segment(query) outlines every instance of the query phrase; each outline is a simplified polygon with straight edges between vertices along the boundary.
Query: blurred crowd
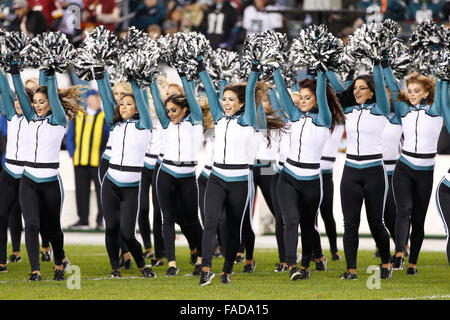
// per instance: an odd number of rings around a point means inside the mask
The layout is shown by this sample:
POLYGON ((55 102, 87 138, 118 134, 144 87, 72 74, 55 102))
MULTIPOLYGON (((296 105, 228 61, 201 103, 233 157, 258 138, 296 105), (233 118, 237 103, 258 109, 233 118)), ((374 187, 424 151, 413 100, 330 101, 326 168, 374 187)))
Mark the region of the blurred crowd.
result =
POLYGON ((450 0, 329 0, 0 0, 0 27, 9 31, 22 31, 32 36, 48 31, 60 31, 66 34, 75 47, 81 42, 85 33, 93 30, 97 25, 104 25, 119 35, 125 33, 128 27, 133 26, 148 33, 152 37, 184 31, 196 31, 204 33, 211 42, 212 47, 236 50, 248 33, 261 32, 269 29, 289 33, 291 27, 290 20, 302 21, 300 25, 316 24, 325 22, 333 33, 343 35, 347 34, 360 24, 377 18, 385 19, 390 18, 401 23, 410 23, 419 22, 424 19, 431 19, 443 23, 448 23, 450 16, 450 0))

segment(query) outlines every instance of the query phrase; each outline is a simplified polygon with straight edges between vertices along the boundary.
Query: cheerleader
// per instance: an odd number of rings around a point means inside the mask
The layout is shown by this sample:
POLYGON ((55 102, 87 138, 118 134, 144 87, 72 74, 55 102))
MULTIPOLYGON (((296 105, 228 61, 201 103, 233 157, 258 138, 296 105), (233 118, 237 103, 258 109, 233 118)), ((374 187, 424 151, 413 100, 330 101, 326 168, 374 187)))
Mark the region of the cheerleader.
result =
POLYGON ((179 271, 175 257, 175 222, 181 218, 194 240, 194 244, 197 251, 197 258, 193 274, 200 275, 202 246, 201 239, 203 232, 198 216, 198 193, 195 174, 195 170, 202 140, 203 130, 203 120, 202 111, 194 95, 193 89, 185 76, 181 74, 181 78, 186 95, 176 94, 169 95, 163 104, 158 88, 155 83, 150 87, 157 114, 163 129, 164 141, 163 160, 157 174, 156 187, 158 199, 162 214, 162 233, 167 254, 168 268, 165 276, 169 277, 176 276, 179 271))
POLYGON ((150 267, 145 265, 145 260, 142 254, 142 247, 135 237, 136 218, 139 211, 139 199, 141 174, 144 164, 145 150, 151 137, 152 123, 148 107, 142 91, 137 85, 135 81, 131 82, 133 94, 123 94, 119 103, 114 109, 112 96, 108 95, 109 87, 109 82, 105 80, 104 68, 94 68, 94 75, 101 93, 105 114, 105 118, 111 129, 110 141, 111 147, 111 156, 109 166, 103 181, 101 193, 106 225, 105 240, 112 270, 111 277, 121 277, 119 253, 120 247, 119 240, 121 236, 126 244, 137 265, 144 277, 157 277, 150 267))
POLYGON ((334 184, 333 181, 333 169, 336 156, 338 152, 338 148, 344 132, 344 125, 338 125, 325 143, 320 161, 320 165, 323 185, 323 196, 320 208, 320 212, 324 223, 327 236, 329 241, 331 254, 333 260, 340 260, 341 258, 338 252, 337 241, 336 224, 333 215, 334 184))
POLYGON ((13 83, 25 118, 28 123, 26 142, 27 151, 24 157, 24 168, 19 190, 19 199, 25 223, 25 242, 31 267, 30 281, 41 281, 39 258, 39 234, 40 229, 51 244, 53 249, 55 267, 53 280, 60 281, 64 280, 64 270, 69 263, 65 255, 63 247, 64 237, 61 229, 60 218, 63 199, 63 189, 58 171, 59 163, 59 152, 66 129, 67 122, 66 116, 72 119, 78 112, 82 112, 80 88, 76 86, 66 90, 57 90, 55 72, 52 68, 45 71, 47 86, 40 86, 33 95, 33 108, 26 94, 20 75, 18 65, 13 63, 10 70, 13 78, 13 83))
MULTIPOLYGON (((7 228, 10 226, 13 249, 13 253, 9 258, 8 263, 21 261, 20 250, 20 241, 22 229, 22 220, 21 210, 19 202, 19 192, 20 180, 22 176, 25 157, 25 143, 27 136, 27 129, 28 123, 24 117, 23 113, 17 98, 12 93, 6 76, 0 72, 0 87, 2 102, 8 122, 8 132, 9 138, 7 141, 5 157, 5 164, 0 176, 0 187, 2 191, 0 195, 0 233, 1 237, 0 242, 0 272, 7 272, 6 262, 7 228)), ((33 95, 31 92, 27 90, 28 97, 31 101, 33 95)))
MULTIPOLYGON (((436 203, 441 217, 443 222, 445 231, 447 235, 447 243, 446 250, 448 262, 450 267, 450 243, 449 239, 450 235, 449 229, 450 223, 450 167, 448 171, 445 175, 440 182, 437 187, 436 194, 436 203)), ((442 80, 441 85, 442 94, 441 97, 441 107, 442 115, 444 119, 445 125, 450 134, 450 109, 448 89, 448 80, 442 80)))
MULTIPOLYGON (((101 98, 103 104, 109 103, 110 99, 104 96, 107 94, 113 99, 113 105, 117 105, 121 98, 123 94, 127 94, 132 95, 133 93, 130 83, 122 81, 117 83, 113 86, 112 91, 110 86, 106 86, 105 90, 100 93, 101 98)), ((111 156, 111 141, 109 137, 104 152, 102 155, 99 166, 98 171, 98 177, 101 185, 103 184, 107 171, 109 167, 109 163, 111 156)), ((131 255, 125 242, 121 236, 120 241, 121 252, 120 259, 120 267, 126 269, 131 269, 132 265, 131 255)), ((107 82, 110 83, 109 76, 108 72, 105 71, 104 76, 107 82)))
POLYGON ((404 247, 407 240, 409 228, 411 221, 410 251, 407 274, 412 275, 417 274, 417 263, 424 236, 424 223, 432 191, 434 167, 438 139, 442 126, 442 109, 441 104, 442 96, 449 94, 441 89, 442 83, 438 78, 435 84, 430 78, 414 73, 406 77, 407 93, 401 92, 390 67, 387 58, 383 63, 385 77, 393 98, 395 108, 401 119, 404 139, 403 147, 400 158, 396 165, 392 180, 393 191, 396 205, 395 242, 395 247, 394 269, 399 270, 403 269, 404 259, 404 247))
POLYGON ((223 93, 223 104, 221 105, 205 67, 202 57, 199 57, 198 72, 207 94, 210 109, 215 125, 214 158, 213 168, 207 183, 205 199, 205 228, 203 236, 203 254, 200 286, 208 285, 215 276, 211 269, 217 229, 221 216, 225 210, 228 230, 224 264, 221 277, 221 283, 229 283, 235 259, 241 240, 241 228, 249 200, 249 187, 248 183, 249 169, 249 157, 248 148, 256 123, 255 88, 258 75, 257 65, 253 64, 249 79, 247 84, 238 84, 226 86, 223 93))
POLYGON ((389 102, 385 88, 384 79, 382 73, 381 66, 378 62, 374 67, 373 76, 365 75, 358 76, 342 94, 341 101, 345 115, 345 127, 347 135, 347 156, 341 181, 341 202, 344 219, 344 249, 347 267, 347 271, 342 275, 340 279, 357 279, 356 271, 357 265, 357 253, 359 241, 358 233, 362 203, 365 202, 367 217, 371 232, 379 249, 382 262, 381 269, 381 279, 390 279, 392 275, 392 267, 390 263, 389 236, 383 221, 384 206, 387 193, 387 178, 382 159, 382 137, 389 113, 389 102))
MULTIPOLYGON (((395 231, 396 209, 392 188, 392 176, 401 151, 402 129, 400 117, 395 111, 393 104, 392 97, 388 88, 386 90, 390 103, 390 113, 385 127, 383 133, 383 161, 386 171, 388 179, 388 192, 385 205, 384 218, 385 224, 392 238, 395 242, 395 231)), ((377 247, 374 257, 379 256, 379 251, 377 247)))
MULTIPOLYGON (((317 81, 306 79, 299 83, 299 107, 295 106, 287 91, 281 72, 277 69, 274 75, 275 83, 280 94, 287 103, 291 125, 291 146, 289 154, 279 178, 277 192, 285 226, 285 239, 287 263, 291 280, 309 279, 310 275, 309 266, 314 249, 317 249, 317 241, 320 240, 316 226, 317 212, 322 198, 322 185, 320 171, 320 158, 324 144, 334 126, 343 121, 343 116, 336 98, 330 86, 326 85, 325 73, 319 72, 317 81), (300 270, 296 265, 296 255, 298 239, 298 229, 299 221, 302 234, 301 238, 302 244, 302 259, 300 270)), ((326 258, 321 251, 316 252, 316 270, 326 270, 326 258)))

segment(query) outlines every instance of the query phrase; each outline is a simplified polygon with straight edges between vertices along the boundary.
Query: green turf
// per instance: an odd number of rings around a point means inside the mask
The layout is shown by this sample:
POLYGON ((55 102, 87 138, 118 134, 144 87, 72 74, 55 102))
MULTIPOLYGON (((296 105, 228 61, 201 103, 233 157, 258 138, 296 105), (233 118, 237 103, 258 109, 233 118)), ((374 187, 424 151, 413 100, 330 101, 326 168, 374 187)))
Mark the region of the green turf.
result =
MULTIPOLYGON (((219 282, 223 258, 214 258, 213 263, 213 271, 217 274, 211 285, 204 287, 199 287, 199 277, 192 277, 193 266, 188 263, 189 257, 188 249, 184 247, 177 247, 177 254, 180 271, 177 277, 165 278, 166 266, 154 268, 158 276, 155 280, 142 278, 134 263, 131 270, 122 270, 122 279, 112 279, 108 278, 111 271, 105 246, 84 246, 66 245, 65 250, 72 264, 79 266, 81 273, 81 282, 80 289, 68 289, 67 282, 53 282, 53 263, 41 263, 43 282, 28 282, 29 265, 26 253, 22 252, 23 261, 16 264, 8 264, 8 273, 0 273, 0 300, 9 299, 97 299, 206 300, 273 300, 362 299, 362 300, 411 298, 416 299, 450 299, 450 269, 444 252, 421 252, 418 268, 419 272, 416 276, 406 276, 405 270, 395 271, 392 280, 380 280, 380 289, 368 289, 367 281, 372 274, 365 273, 369 265, 378 265, 380 260, 372 257, 372 251, 360 251, 358 258, 358 281, 339 281, 339 275, 345 271, 345 261, 328 261, 328 272, 311 272, 311 279, 306 281, 290 281, 287 273, 273 273, 278 254, 275 249, 260 249, 255 251, 256 269, 253 274, 242 273, 243 264, 236 264, 231 284, 224 285, 219 282)), ((66 278, 70 278, 73 274, 66 274, 66 278)))

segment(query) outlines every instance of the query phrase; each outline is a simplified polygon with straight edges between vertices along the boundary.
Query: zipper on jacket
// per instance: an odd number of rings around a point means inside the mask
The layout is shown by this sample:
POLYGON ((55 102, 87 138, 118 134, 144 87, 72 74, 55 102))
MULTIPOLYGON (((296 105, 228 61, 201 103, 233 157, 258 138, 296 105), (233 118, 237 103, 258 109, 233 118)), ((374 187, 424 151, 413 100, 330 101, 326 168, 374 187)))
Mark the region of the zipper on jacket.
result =
POLYGON ((359 140, 359 125, 360 119, 362 115, 363 109, 361 109, 360 115, 359 115, 357 123, 357 151, 358 155, 360 154, 359 145, 360 145, 359 140))
POLYGON ((417 149, 418 135, 418 120, 420 112, 421 111, 417 111, 417 115, 415 129, 415 153, 417 153, 417 149))
POLYGON ((181 149, 180 134, 180 123, 177 124, 178 128, 178 162, 182 161, 180 160, 181 156, 180 158, 181 149))
POLYGON ((224 143, 225 141, 224 148, 224 153, 223 162, 225 165, 226 152, 227 136, 227 132, 229 123, 231 120, 231 118, 230 118, 227 123, 225 132, 224 143))
POLYGON ((305 120, 301 130, 299 141, 299 147, 298 162, 300 162, 301 147, 302 145, 302 136, 304 128, 306 124, 307 119, 306 118, 305 116, 305 120))
POLYGON ((23 120, 23 116, 19 123, 19 129, 17 133, 16 146, 16 151, 15 160, 17 160, 18 155, 19 141, 19 137, 21 128, 21 124, 23 120))
POLYGON ((124 133, 122 151, 121 166, 123 165, 124 152, 125 144, 126 133, 128 124, 128 121, 125 126, 124 133))
POLYGON ((43 122, 41 122, 41 124, 37 127, 36 134, 36 142, 35 146, 36 144, 35 151, 35 158, 34 162, 36 163, 37 161, 37 157, 38 141, 38 133, 40 128, 43 124, 43 122))

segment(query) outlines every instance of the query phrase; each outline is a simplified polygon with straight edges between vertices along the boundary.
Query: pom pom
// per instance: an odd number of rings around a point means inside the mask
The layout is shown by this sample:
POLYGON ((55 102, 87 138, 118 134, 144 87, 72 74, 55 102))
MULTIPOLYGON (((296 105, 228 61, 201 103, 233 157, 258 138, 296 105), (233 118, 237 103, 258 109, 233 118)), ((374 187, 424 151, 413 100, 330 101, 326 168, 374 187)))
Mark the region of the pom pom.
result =
POLYGON ((206 66, 208 73, 217 89, 219 88, 219 84, 221 80, 226 80, 227 82, 231 82, 233 78, 237 75, 240 65, 238 58, 238 55, 234 52, 218 48, 211 53, 209 57, 206 61, 206 66))
POLYGON ((26 34, 21 32, 2 32, 0 41, 1 47, 1 54, 0 63, 4 71, 9 71, 9 64, 13 61, 17 62, 21 70, 29 64, 27 61, 27 54, 25 51, 30 42, 30 40, 26 34))
POLYGON ((330 70, 334 71, 338 70, 340 58, 343 52, 344 48, 343 42, 330 33, 325 25, 311 25, 306 29, 302 29, 297 39, 292 44, 292 49, 296 55, 295 62, 305 66, 312 70, 325 71, 330 70))
POLYGON ((397 33, 400 30, 394 26, 394 31, 387 29, 392 26, 392 23, 388 23, 385 27, 382 23, 372 23, 370 24, 365 24, 355 30, 353 34, 349 38, 349 54, 353 56, 357 60, 368 58, 374 61, 381 61, 388 53, 397 33))
POLYGON ((266 32, 252 34, 246 38, 244 45, 243 56, 243 60, 245 60, 246 64, 250 64, 254 61, 258 61, 262 69, 262 73, 271 71, 273 71, 282 65, 284 58, 283 53, 287 44, 286 35, 278 32, 270 31, 264 31, 266 32))
POLYGON ((410 71, 412 59, 409 53, 408 47, 397 39, 392 45, 388 54, 390 63, 395 76, 399 79, 403 79, 410 71))
POLYGON ((450 80, 450 51, 449 49, 446 49, 442 50, 436 65, 435 68, 435 74, 441 79, 446 80, 450 80))
POLYGON ((433 72, 433 68, 438 62, 441 50, 445 48, 450 48, 450 31, 445 28, 445 26, 439 26, 435 23, 426 19, 416 27, 410 38, 410 51, 413 61, 412 65, 415 70, 426 75, 431 75, 433 72))
POLYGON ((189 80, 193 80, 197 72, 198 58, 199 56, 203 56, 207 62, 212 51, 209 41, 203 34, 196 32, 191 32, 187 33, 183 32, 179 32, 175 34, 175 39, 172 45, 176 45, 174 55, 170 58, 172 59, 171 63, 179 72, 184 73, 189 80))
POLYGON ((44 33, 33 38, 30 43, 24 51, 28 53, 30 60, 44 69, 53 69, 58 72, 62 73, 70 67, 76 56, 76 51, 71 43, 70 44, 65 34, 59 32, 52 32, 44 33))
POLYGON ((160 58, 160 49, 156 41, 147 37, 146 41, 142 47, 126 52, 120 56, 119 64, 129 81, 135 80, 140 88, 144 88, 150 85, 155 79, 159 73, 158 62, 160 58))
POLYGON ((81 45, 78 49, 78 53, 74 63, 75 70, 78 76, 81 79, 89 81, 93 79, 92 69, 95 67, 117 66, 118 56, 120 47, 119 41, 115 35, 105 27, 101 25, 88 34, 81 45))

